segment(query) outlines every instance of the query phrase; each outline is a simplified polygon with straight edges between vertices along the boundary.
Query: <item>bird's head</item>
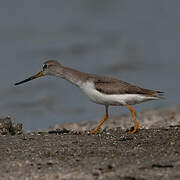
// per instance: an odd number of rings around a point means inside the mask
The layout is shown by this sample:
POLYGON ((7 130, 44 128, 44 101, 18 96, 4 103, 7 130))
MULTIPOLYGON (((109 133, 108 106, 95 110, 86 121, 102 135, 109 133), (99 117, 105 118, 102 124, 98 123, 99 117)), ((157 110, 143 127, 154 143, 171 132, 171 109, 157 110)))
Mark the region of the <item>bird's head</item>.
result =
POLYGON ((61 65, 58 61, 53 60, 49 60, 45 62, 44 62, 42 66, 42 70, 38 73, 37 74, 30 77, 24 80, 14 84, 17 85, 18 85, 32 80, 38 78, 42 76, 49 75, 56 75, 57 73, 57 69, 62 66, 61 65))

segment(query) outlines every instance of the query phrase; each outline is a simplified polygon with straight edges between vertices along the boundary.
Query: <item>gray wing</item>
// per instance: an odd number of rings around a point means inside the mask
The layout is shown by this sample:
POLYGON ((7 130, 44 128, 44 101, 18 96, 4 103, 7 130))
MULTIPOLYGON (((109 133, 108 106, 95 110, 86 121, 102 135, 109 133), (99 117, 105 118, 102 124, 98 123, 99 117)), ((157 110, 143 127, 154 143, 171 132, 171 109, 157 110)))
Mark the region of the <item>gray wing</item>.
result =
POLYGON ((100 91, 101 93, 108 94, 143 94, 143 95, 159 97, 159 95, 163 92, 152 90, 141 88, 139 87, 126 82, 112 78, 98 76, 98 78, 96 75, 96 78, 92 78, 94 82, 96 90, 100 91))

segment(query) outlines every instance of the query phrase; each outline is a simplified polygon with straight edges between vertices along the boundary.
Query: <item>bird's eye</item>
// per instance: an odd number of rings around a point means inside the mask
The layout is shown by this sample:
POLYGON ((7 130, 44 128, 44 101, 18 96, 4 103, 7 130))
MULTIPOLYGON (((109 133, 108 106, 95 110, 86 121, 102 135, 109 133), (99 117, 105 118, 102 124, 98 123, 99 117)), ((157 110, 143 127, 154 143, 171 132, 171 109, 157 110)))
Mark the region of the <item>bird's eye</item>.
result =
POLYGON ((46 69, 47 68, 47 64, 44 64, 43 67, 43 69, 46 69))

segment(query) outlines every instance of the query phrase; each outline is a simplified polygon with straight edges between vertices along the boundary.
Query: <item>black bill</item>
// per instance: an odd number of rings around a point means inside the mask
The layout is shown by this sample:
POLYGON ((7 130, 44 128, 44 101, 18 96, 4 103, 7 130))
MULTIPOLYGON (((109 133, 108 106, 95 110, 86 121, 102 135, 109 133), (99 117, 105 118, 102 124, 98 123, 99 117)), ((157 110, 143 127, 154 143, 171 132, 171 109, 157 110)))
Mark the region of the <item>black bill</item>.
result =
POLYGON ((18 85, 32 80, 40 77, 44 75, 43 72, 44 71, 41 71, 35 75, 28 78, 24 80, 17 83, 14 84, 17 85, 18 85))

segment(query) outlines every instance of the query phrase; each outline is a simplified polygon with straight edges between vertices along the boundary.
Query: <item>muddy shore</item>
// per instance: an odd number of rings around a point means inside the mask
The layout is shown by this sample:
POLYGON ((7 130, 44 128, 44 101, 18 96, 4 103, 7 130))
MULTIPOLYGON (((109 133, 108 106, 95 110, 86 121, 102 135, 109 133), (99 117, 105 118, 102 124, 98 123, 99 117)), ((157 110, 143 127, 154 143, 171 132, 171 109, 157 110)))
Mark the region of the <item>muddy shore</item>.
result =
POLYGON ((99 134, 95 135, 88 133, 88 130, 96 126, 98 120, 89 122, 62 124, 64 125, 57 125, 50 129, 37 132, 23 133, 20 125, 8 124, 9 120, 4 125, 2 118, 0 122, 0 173, 1 171, 0 179, 25 179, 29 180, 40 179, 45 179, 49 180, 54 179, 90 179, 95 179, 99 180, 108 179, 138 180, 155 179, 180 179, 180 106, 172 107, 141 112, 137 113, 137 118, 141 125, 141 130, 137 133, 132 135, 126 130, 132 126, 129 115, 123 115, 119 117, 115 117, 110 120, 104 125, 99 134))

